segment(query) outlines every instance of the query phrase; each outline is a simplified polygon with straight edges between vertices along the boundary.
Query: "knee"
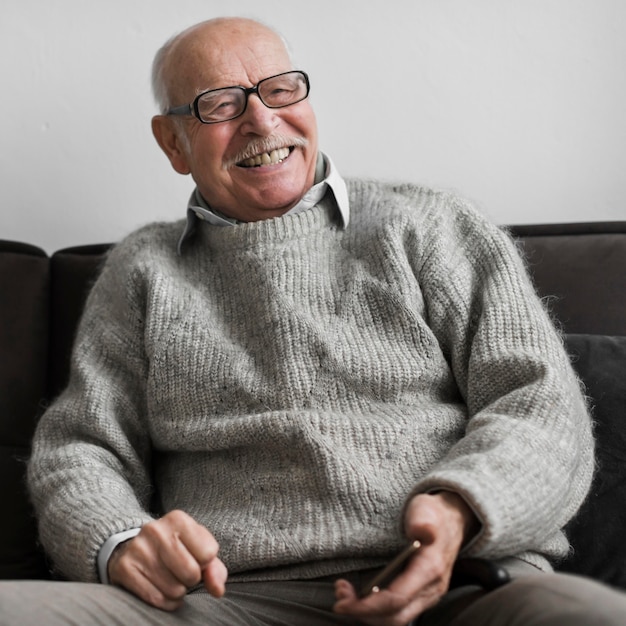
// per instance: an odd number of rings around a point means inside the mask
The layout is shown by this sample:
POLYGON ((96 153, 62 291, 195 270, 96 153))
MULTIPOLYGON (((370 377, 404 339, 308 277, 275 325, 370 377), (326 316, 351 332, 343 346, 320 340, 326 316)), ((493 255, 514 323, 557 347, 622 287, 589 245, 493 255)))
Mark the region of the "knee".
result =
POLYGON ((486 595, 466 612, 467 621, 460 621, 459 624, 480 624, 496 626, 590 626, 624 626, 626 611, 626 593, 611 588, 590 579, 566 574, 538 574, 519 577, 503 587, 486 595))

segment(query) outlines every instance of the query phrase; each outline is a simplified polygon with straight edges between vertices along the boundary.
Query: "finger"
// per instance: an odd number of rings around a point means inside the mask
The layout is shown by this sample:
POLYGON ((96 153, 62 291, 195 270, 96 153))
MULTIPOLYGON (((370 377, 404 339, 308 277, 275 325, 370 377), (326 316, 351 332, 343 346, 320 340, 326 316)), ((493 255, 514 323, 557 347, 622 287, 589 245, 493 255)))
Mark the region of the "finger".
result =
POLYGON ((436 543, 431 545, 423 547, 421 551, 408 561, 403 571, 398 574, 386 588, 401 595, 413 598, 417 597, 424 590, 434 586, 439 586, 443 589, 446 589, 452 563, 436 543))
POLYGON ((202 568, 218 554, 219 546, 213 535, 205 527, 198 523, 189 515, 181 511, 171 511, 167 517, 174 530, 178 533, 178 537, 191 555, 202 568))
POLYGON ((407 605, 408 599, 400 594, 386 590, 371 594, 361 599, 358 595, 352 584, 344 580, 338 580, 335 584, 335 594, 337 601, 334 606, 335 611, 339 613, 349 614, 359 617, 384 617, 398 612, 407 605))
POLYGON ((352 595, 357 596, 349 582, 343 579, 338 579, 335 583, 335 596, 338 601, 344 600, 352 597, 352 595))
POLYGON ((202 567, 190 552, 181 539, 178 533, 174 533, 164 542, 159 545, 158 552, 159 557, 164 566, 174 579, 186 588, 192 587, 200 582, 202 578, 202 567))
POLYGON ((334 609, 339 613, 350 614, 369 624, 405 624, 426 609, 437 603, 447 590, 447 580, 444 575, 446 570, 438 551, 433 547, 430 559, 428 552, 414 555, 407 564, 405 570, 394 579, 387 588, 360 599, 353 586, 345 580, 337 581, 335 587, 336 604, 334 609), (438 561, 442 561, 441 566, 437 566, 438 561))
POLYGON ((451 564, 443 553, 434 545, 425 549, 414 561, 409 563, 407 568, 388 585, 388 591, 409 599, 406 609, 415 616, 437 603, 448 591, 451 569, 451 564))
POLYGON ((130 590, 147 603, 157 608, 167 611, 174 611, 182 605, 186 592, 177 597, 164 593, 162 589, 156 585, 150 580, 144 576, 138 576, 135 580, 134 587, 130 590))
POLYGON ((337 601, 334 606, 335 613, 350 615, 356 618, 361 622, 373 626, 404 626, 438 601, 438 596, 434 595, 430 597, 423 595, 413 601, 396 593, 386 590, 371 594, 365 598, 358 598, 356 592, 347 581, 337 581, 335 588, 337 601))
POLYGON ((222 597, 225 592, 225 585, 228 574, 227 569, 223 562, 217 557, 208 562, 203 571, 204 586, 210 594, 216 597, 222 597))
POLYGON ((210 560, 214 558, 218 550, 218 545, 211 533, 187 514, 181 511, 172 511, 162 518, 143 527, 139 537, 143 536, 154 548, 158 554, 161 561, 177 580, 188 588, 197 584, 201 581, 203 569, 210 560))
POLYGON ((178 594, 180 585, 186 589, 198 583, 201 578, 201 570, 199 565, 181 542, 177 532, 165 521, 160 520, 145 525, 137 536, 132 541, 133 545, 129 548, 128 553, 133 556, 141 571, 167 595, 178 594))
POLYGON ((133 551, 127 550, 119 560, 116 569, 116 579, 111 581, 133 593, 150 605, 169 611, 176 609, 180 605, 187 589, 160 568, 135 559, 133 551))

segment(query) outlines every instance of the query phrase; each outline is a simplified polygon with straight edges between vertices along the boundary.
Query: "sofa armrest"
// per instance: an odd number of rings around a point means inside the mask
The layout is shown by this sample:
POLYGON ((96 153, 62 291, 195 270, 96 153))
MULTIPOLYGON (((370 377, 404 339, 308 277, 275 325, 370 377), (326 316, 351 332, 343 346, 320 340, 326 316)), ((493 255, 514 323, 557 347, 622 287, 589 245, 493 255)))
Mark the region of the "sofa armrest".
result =
POLYGON ((38 417, 42 411, 46 394, 46 366, 48 354, 49 260, 45 252, 36 247, 16 242, 0 241, 0 292, 2 299, 0 311, 0 435, 0 499, 2 510, 0 517, 0 579, 13 578, 43 578, 48 576, 48 570, 42 552, 37 548, 35 519, 24 485, 26 462, 30 449, 30 443, 38 417))

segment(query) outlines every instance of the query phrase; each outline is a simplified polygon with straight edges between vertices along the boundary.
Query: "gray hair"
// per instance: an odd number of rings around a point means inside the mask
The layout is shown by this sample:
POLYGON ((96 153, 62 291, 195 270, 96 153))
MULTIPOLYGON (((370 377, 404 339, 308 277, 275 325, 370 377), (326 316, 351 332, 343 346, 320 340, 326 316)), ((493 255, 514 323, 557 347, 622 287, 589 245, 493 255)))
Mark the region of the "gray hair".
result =
POLYGON ((165 114, 171 107, 171 100, 165 78, 165 63, 173 45, 182 33, 178 33, 170 38, 157 52, 153 60, 151 76, 151 82, 153 95, 159 111, 161 114, 165 114))
MULTIPOLYGON (((188 31, 183 31, 169 38, 164 45, 158 50, 154 58, 152 66, 151 79, 153 95, 160 114, 165 115, 172 105, 168 86, 166 78, 166 62, 172 49, 176 42, 188 31)), ((174 117, 173 120, 177 132, 176 133, 186 154, 190 153, 190 141, 186 131, 183 118, 178 117, 174 117)))

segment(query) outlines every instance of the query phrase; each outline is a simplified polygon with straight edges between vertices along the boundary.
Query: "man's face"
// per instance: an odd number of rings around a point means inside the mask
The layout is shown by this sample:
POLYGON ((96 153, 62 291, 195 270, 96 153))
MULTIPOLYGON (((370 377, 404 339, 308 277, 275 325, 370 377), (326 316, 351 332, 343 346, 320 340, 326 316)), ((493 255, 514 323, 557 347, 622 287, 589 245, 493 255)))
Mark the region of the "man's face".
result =
MULTIPOLYGON (((183 125, 187 143, 177 164, 172 162, 177 171, 191 174, 200 192, 211 207, 242 221, 253 221, 281 215, 295 205, 313 184, 318 149, 316 120, 308 99, 281 109, 271 109, 262 104, 256 94, 251 94, 244 115, 233 120, 212 124, 202 124, 195 118, 185 118, 183 125), (259 165, 240 158, 252 143, 261 140, 269 140, 272 147, 280 149, 271 155, 272 163, 259 165)), ((245 22, 234 27, 226 25, 200 28, 178 56, 180 60, 176 72, 176 105, 191 102, 200 91, 232 86, 252 87, 262 79, 293 69, 282 41, 272 32, 257 24, 245 22)), ((266 148, 257 147, 253 152, 258 155, 266 152, 266 148)))

